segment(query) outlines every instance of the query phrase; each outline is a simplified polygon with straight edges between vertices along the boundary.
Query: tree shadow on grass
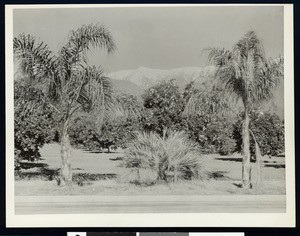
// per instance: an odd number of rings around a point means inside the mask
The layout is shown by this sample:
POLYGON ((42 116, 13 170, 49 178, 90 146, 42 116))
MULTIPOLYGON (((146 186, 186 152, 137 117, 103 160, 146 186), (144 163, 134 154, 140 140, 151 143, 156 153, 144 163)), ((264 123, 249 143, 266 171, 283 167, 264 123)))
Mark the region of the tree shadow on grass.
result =
POLYGON ((93 151, 87 150, 84 152, 93 153, 91 154, 96 154, 107 153, 107 151, 101 150, 97 151, 99 150, 95 151, 96 150, 93 151))
POLYGON ((75 173, 74 175, 73 173, 72 180, 75 182, 80 182, 78 181, 85 182, 90 182, 102 180, 106 180, 113 179, 117 178, 117 174, 111 173, 102 174, 84 173, 75 173))
POLYGON ((225 175, 226 173, 227 175, 228 171, 211 171, 213 172, 209 172, 207 173, 208 179, 219 179, 217 180, 224 179, 222 180, 226 179, 228 180, 230 179, 229 177, 225 175))
POLYGON ((119 153, 118 151, 113 149, 109 151, 107 149, 93 150, 86 148, 81 148, 83 149, 79 149, 82 150, 82 151, 87 153, 98 154, 103 154, 101 153, 110 154, 114 154, 119 153))
POLYGON ((242 162, 242 158, 233 158, 223 157, 219 157, 214 159, 217 159, 215 160, 227 161, 238 162, 242 162))
POLYGON ((265 164, 264 167, 271 167, 276 169, 285 168, 285 164, 277 164, 273 163, 275 164, 265 164))
POLYGON ((42 180, 51 181, 55 179, 56 178, 54 177, 59 175, 59 168, 55 169, 46 168, 49 166, 45 164, 46 165, 40 165, 42 166, 38 168, 32 167, 31 168, 36 168, 32 170, 29 170, 30 168, 24 169, 27 171, 19 171, 15 172, 15 179, 18 180, 42 180))
MULTIPOLYGON (((242 162, 242 158, 234 158, 222 157, 218 157, 214 159, 217 160, 226 161, 233 162, 242 162)), ((254 158, 251 157, 250 161, 251 163, 255 163, 256 162, 254 158)))
POLYGON ((43 180, 50 181, 54 180, 55 176, 57 176, 59 172, 59 169, 40 168, 38 170, 28 171, 19 171, 15 173, 15 179, 18 180, 43 180))
POLYGON ((242 188, 242 186, 243 188, 242 183, 233 183, 233 185, 239 188, 242 188))
POLYGON ((25 170, 33 168, 47 168, 48 166, 49 165, 44 163, 28 162, 20 162, 20 168, 25 170))
POLYGON ((147 181, 133 180, 134 181, 130 181, 130 183, 135 185, 138 186, 145 187, 149 187, 154 185, 158 183, 157 181, 147 181))
MULTIPOLYGON (((37 169, 35 169, 32 171, 20 171, 15 174, 16 181, 17 180, 40 180, 51 181, 55 180, 58 181, 59 176, 60 172, 60 168, 52 169, 45 167, 41 167, 37 169)), ((117 174, 111 173, 100 174, 88 173, 74 173, 72 177, 73 182, 77 183, 81 185, 86 182, 92 182, 100 180, 105 180, 117 178, 117 174)), ((73 169, 74 170, 81 170, 83 169, 77 168, 73 169)))
POLYGON ((124 160, 124 157, 117 157, 113 158, 109 158, 110 161, 120 161, 124 160))

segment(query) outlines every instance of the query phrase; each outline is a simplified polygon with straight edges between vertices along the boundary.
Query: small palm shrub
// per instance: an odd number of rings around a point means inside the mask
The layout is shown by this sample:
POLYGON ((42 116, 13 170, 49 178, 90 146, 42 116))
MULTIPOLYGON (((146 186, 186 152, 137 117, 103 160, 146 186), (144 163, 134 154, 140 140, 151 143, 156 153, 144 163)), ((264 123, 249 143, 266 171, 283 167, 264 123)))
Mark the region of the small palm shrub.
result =
POLYGON ((206 177, 205 171, 203 169, 202 157, 199 151, 197 143, 190 141, 184 132, 172 131, 167 131, 165 130, 162 136, 153 132, 139 132, 134 140, 129 145, 125 152, 124 166, 128 168, 143 169, 150 169, 156 173, 158 181, 167 181, 173 180, 174 182, 180 180, 202 179, 206 177))

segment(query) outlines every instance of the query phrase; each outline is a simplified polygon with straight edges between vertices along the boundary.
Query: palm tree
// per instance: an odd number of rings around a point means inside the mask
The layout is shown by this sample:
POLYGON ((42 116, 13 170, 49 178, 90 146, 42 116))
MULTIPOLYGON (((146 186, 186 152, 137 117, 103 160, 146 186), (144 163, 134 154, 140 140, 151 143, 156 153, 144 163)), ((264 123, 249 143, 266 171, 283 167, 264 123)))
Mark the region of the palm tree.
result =
POLYGON ((273 94, 273 90, 277 85, 280 79, 283 78, 283 58, 279 57, 275 59, 266 59, 262 44, 260 40, 257 36, 254 31, 249 31, 234 45, 232 50, 221 49, 217 48, 208 48, 209 53, 208 56, 210 63, 217 67, 216 73, 216 77, 231 99, 232 97, 236 103, 240 101, 242 102, 244 112, 243 137, 243 150, 242 173, 242 185, 245 189, 251 187, 250 179, 251 175, 250 164, 250 145, 249 141, 250 137, 249 132, 250 112, 253 108, 257 108, 263 102, 271 98, 273 94))
POLYGON ((71 31, 68 36, 66 44, 60 48, 59 52, 55 55, 44 42, 38 42, 34 36, 21 34, 14 38, 13 43, 14 55, 29 85, 39 89, 43 93, 42 100, 47 104, 57 113, 60 119, 61 153, 61 167, 60 178, 61 184, 70 184, 72 180, 72 174, 70 154, 70 144, 68 131, 71 119, 78 110, 89 111, 97 109, 102 109, 110 98, 111 94, 111 85, 108 79, 104 76, 101 68, 91 67, 87 65, 86 54, 92 47, 99 47, 105 49, 110 53, 115 49, 115 44, 110 33, 103 25, 85 25, 76 30, 71 31))
MULTIPOLYGON (((208 116, 206 115, 216 118, 232 118, 233 115, 235 115, 235 111, 224 98, 225 94, 218 84, 213 82, 209 84, 203 84, 201 89, 195 89, 187 100, 183 113, 183 117, 190 117, 195 115, 208 116)), ((186 85, 190 87, 190 84, 186 85)))

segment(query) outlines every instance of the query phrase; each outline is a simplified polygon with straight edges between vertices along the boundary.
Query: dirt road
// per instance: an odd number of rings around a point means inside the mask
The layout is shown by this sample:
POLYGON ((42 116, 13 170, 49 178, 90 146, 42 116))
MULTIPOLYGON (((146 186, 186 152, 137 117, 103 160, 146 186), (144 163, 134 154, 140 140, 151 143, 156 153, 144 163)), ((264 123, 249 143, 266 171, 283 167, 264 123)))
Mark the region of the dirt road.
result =
POLYGON ((230 196, 46 196, 40 197, 28 196, 17 196, 15 199, 15 214, 67 214, 100 213, 278 213, 285 213, 286 205, 285 195, 237 196, 230 196))

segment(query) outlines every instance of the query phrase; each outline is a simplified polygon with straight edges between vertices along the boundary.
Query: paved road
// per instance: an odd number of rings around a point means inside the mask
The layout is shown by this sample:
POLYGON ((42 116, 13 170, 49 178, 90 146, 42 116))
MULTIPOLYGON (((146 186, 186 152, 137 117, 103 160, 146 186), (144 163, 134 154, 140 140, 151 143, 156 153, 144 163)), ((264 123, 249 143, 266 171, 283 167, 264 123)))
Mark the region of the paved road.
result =
POLYGON ((22 196, 15 197, 15 214, 62 214, 107 213, 277 213, 281 213, 285 212, 286 206, 285 196, 280 195, 246 196, 239 196, 230 195, 226 196, 46 196, 42 197, 22 196))

